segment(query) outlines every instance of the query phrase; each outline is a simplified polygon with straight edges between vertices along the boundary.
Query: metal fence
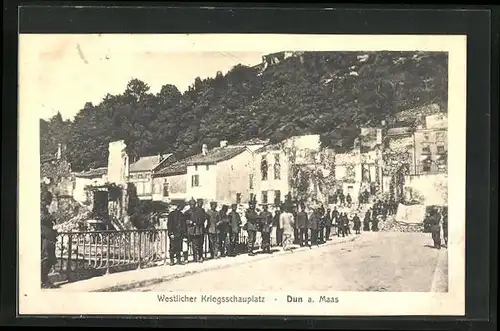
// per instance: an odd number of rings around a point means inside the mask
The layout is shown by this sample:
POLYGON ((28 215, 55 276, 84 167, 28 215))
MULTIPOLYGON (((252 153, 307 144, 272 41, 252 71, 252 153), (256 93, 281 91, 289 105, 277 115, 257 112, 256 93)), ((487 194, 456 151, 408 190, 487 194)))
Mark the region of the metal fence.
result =
MULTIPOLYGON (((53 267, 53 274, 57 275, 58 280, 71 282, 109 273, 161 265, 166 265, 170 261, 169 250, 170 239, 166 230, 132 230, 110 231, 76 232, 59 232, 56 247, 57 264, 53 267)), ((236 244, 236 254, 246 253, 247 236, 244 231, 239 234, 236 244)), ((183 247, 183 259, 188 262, 193 260, 193 248, 184 238, 183 247)), ((203 253, 205 258, 210 257, 210 251, 208 235, 204 235, 203 253)))

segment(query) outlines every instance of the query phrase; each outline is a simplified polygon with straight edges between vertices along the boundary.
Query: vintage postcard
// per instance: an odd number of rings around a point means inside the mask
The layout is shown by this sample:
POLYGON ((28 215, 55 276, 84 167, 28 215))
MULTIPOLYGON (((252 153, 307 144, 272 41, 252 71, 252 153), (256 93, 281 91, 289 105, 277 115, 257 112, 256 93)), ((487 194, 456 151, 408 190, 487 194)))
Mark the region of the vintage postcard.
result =
POLYGON ((327 316, 424 315, 465 315, 466 36, 402 35, 247 35, 23 34, 19 38, 19 314, 230 315, 323 315, 327 316))

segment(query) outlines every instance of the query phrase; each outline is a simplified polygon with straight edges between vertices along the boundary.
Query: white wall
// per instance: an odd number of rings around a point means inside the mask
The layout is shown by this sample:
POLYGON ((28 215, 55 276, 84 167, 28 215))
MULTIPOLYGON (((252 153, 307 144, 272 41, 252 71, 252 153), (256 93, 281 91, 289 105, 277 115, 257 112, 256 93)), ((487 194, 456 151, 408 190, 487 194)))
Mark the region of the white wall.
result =
POLYGON ((216 197, 216 192, 217 174, 216 165, 201 165, 197 166, 187 166, 186 185, 186 198, 189 199, 193 198, 195 199, 214 200, 216 197), (199 187, 192 187, 192 177, 197 174, 199 178, 199 187))
POLYGON ((74 199, 81 202, 85 202, 87 200, 87 196, 85 192, 85 186, 92 185, 104 185, 107 181, 107 176, 103 175, 104 176, 91 178, 75 177, 75 181, 74 185, 73 196, 74 199))
POLYGON ((186 174, 180 174, 178 175, 174 175, 162 177, 157 177, 153 179, 153 197, 152 197, 154 201, 169 201, 173 199, 178 200, 187 200, 186 194, 187 176, 186 174), (168 197, 163 196, 163 186, 165 182, 168 183, 168 197))
POLYGON ((217 202, 225 203, 229 204, 236 203, 236 197, 237 193, 241 193, 241 203, 248 203, 250 190, 250 175, 253 174, 253 154, 248 150, 245 151, 231 159, 221 162, 216 165, 216 193, 215 198, 217 202))
POLYGON ((443 205, 447 203, 448 189, 448 179, 446 174, 425 174, 427 175, 409 176, 405 177, 405 186, 410 188, 415 192, 423 196, 425 205, 443 205))

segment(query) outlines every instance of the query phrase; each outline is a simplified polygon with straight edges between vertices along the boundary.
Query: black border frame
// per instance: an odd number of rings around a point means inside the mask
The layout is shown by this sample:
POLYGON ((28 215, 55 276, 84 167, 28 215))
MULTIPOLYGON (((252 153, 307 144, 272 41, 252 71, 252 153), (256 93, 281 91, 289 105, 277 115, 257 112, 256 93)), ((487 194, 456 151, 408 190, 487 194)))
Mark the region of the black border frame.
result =
POLYGON ((140 2, 133 3, 85 2, 65 2, 63 7, 59 1, 6 1, 4 5, 4 63, 2 128, 2 154, 10 156, 2 161, 2 204, 8 208, 2 208, 1 273, 1 319, 8 325, 41 325, 60 326, 64 325, 151 326, 275 328, 353 328, 357 329, 401 327, 405 329, 471 329, 471 321, 482 321, 481 330, 496 320, 497 240, 496 207, 497 183, 496 165, 497 161, 498 132, 494 128, 498 114, 498 28, 499 8, 466 9, 441 6, 395 6, 389 9, 387 5, 381 10, 381 6, 297 5, 271 5, 234 3, 223 6, 211 3, 183 4, 176 3, 166 4, 140 2), (10 207, 17 204, 16 182, 12 174, 17 172, 17 149, 12 142, 17 140, 17 127, 14 123, 17 105, 17 31, 19 17, 21 33, 269 33, 364 34, 467 34, 467 182, 466 267, 466 317, 343 317, 309 317, 251 316, 239 317, 217 316, 145 316, 129 317, 107 316, 65 317, 35 318, 42 316, 17 317, 17 288, 16 257, 12 252, 17 251, 16 238, 10 234, 16 233, 16 211, 10 207), (76 8, 69 5, 96 6, 100 8, 76 8), (490 128, 495 137, 495 144, 490 144, 490 128), (26 5, 17 16, 18 5, 26 5), (321 10, 330 7, 336 10, 321 10))

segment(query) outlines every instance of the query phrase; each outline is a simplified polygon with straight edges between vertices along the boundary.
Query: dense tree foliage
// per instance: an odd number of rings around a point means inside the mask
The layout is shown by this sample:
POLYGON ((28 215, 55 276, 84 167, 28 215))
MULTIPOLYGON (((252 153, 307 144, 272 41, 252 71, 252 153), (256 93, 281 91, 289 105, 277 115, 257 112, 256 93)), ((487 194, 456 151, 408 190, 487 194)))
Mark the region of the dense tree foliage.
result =
POLYGON ((67 155, 75 170, 106 164, 108 142, 118 139, 125 139, 130 157, 167 152, 176 152, 181 156, 197 153, 204 142, 211 148, 223 139, 233 143, 256 137, 277 141, 293 135, 314 133, 321 134, 324 145, 342 147, 350 146, 361 125, 373 125, 401 110, 433 102, 446 109, 447 93, 447 55, 443 53, 399 52, 305 52, 286 58, 282 57, 264 68, 238 65, 224 75, 218 71, 213 78, 203 79, 197 78, 185 93, 181 93, 175 86, 166 84, 158 94, 151 93, 148 84, 134 78, 129 82, 123 94, 106 96, 99 105, 87 103, 71 122, 63 121, 59 113, 48 121, 41 120, 41 154, 55 153, 58 142, 67 145, 67 155))

